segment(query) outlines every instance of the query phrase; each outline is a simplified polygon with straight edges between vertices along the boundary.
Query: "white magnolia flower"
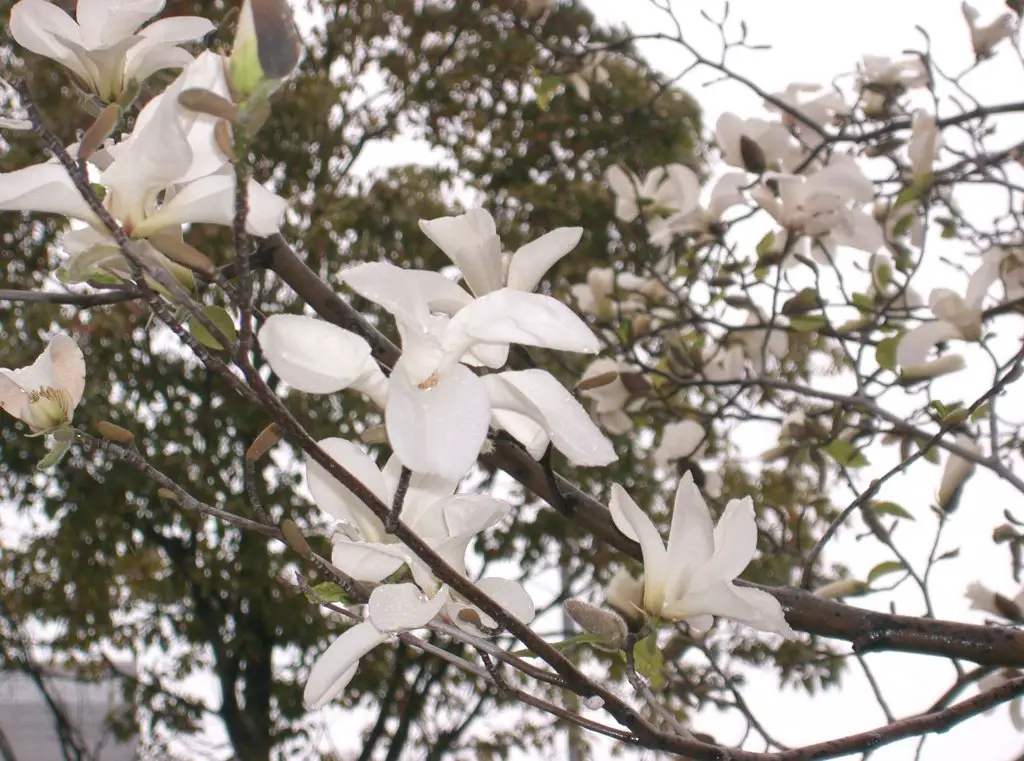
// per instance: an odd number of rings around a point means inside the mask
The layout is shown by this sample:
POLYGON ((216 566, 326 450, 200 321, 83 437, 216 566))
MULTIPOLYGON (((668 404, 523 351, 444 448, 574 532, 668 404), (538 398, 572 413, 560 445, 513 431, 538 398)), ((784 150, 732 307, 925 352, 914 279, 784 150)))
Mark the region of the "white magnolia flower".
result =
POLYGON ((257 334, 257 340, 272 370, 286 383, 301 392, 315 394, 330 394, 348 388, 363 392, 382 408, 386 405, 387 379, 372 356, 371 347, 362 337, 325 321, 301 315, 280 314, 269 316, 257 334))
POLYGON ((654 523, 618 484, 613 484, 610 508, 615 525, 628 537, 640 543, 644 561, 644 586, 643 609, 656 618, 674 621, 686 621, 697 630, 706 630, 712 625, 714 616, 730 618, 763 630, 791 637, 796 636, 786 621, 780 603, 767 592, 736 586, 733 582, 751 561, 756 551, 757 535, 753 505, 749 497, 729 502, 717 526, 713 526, 710 512, 690 473, 686 473, 681 480, 676 494, 668 545, 664 544, 654 523))
POLYGON ((601 50, 588 53, 583 56, 581 68, 568 76, 566 81, 572 85, 581 99, 589 101, 591 97, 591 84, 604 84, 610 81, 610 74, 602 64, 607 55, 607 51, 601 50))
POLYGON ((777 325, 773 328, 763 327, 755 327, 767 324, 767 319, 758 312, 752 312, 748 317, 745 324, 748 329, 736 330, 730 333, 730 340, 741 346, 745 357, 751 363, 755 376, 761 376, 765 372, 765 356, 770 356, 781 362, 787 355, 789 351, 789 343, 788 334, 777 325))
POLYGON ((193 59, 191 55, 177 45, 198 40, 216 28, 210 20, 193 16, 183 16, 164 19, 142 26, 163 9, 165 0, 78 0, 76 15, 78 23, 56 5, 46 0, 21 0, 11 9, 10 31, 16 42, 30 51, 54 59, 70 70, 81 87, 107 102, 118 100, 123 93, 132 91, 152 74, 162 69, 186 67, 193 59))
MULTIPOLYGON (((956 454, 950 454, 942 473, 937 500, 938 507, 948 513, 956 509, 964 486, 976 468, 976 462, 956 454)), ((955 444, 981 458, 983 453, 982 448, 968 436, 961 434, 954 438, 955 444)))
POLYGON ((1024 299, 1024 251, 1018 249, 998 247, 989 248, 983 255, 981 266, 972 277, 977 278, 978 288, 982 287, 984 283, 999 281, 1003 287, 1004 292, 1002 302, 1010 302, 1024 299))
MULTIPOLYGON (((149 240, 149 245, 140 246, 141 252, 156 256, 163 239, 180 238, 183 223, 210 223, 231 226, 234 220, 234 173, 214 145, 212 135, 214 119, 179 107, 176 96, 184 87, 201 86, 227 93, 219 57, 208 52, 191 64, 167 91, 151 100, 138 116, 131 137, 102 153, 98 183, 104 188, 103 204, 130 237, 149 240)), ((117 244, 83 198, 64 168, 54 160, 0 175, 0 209, 55 213, 86 222, 89 226, 71 230, 63 235, 63 245, 73 258, 86 257, 93 267, 101 261, 109 271, 130 270, 117 244)), ((249 185, 249 215, 246 228, 254 235, 265 236, 276 232, 287 203, 252 180, 249 185)))
POLYGON ((727 211, 744 201, 742 190, 748 183, 744 173, 731 172, 724 175, 717 181, 711 190, 706 205, 702 205, 698 202, 666 218, 658 230, 651 233, 651 243, 665 247, 675 235, 707 235, 718 237, 721 233, 722 218, 727 211))
POLYGON ((948 355, 939 359, 929 359, 930 350, 941 342, 956 339, 975 342, 980 339, 982 331, 982 304, 989 288, 998 276, 998 268, 990 263, 982 265, 969 281, 966 293, 963 297, 947 288, 933 289, 929 297, 929 306, 936 319, 922 324, 907 332, 901 339, 897 347, 896 360, 904 377, 910 379, 934 377, 937 371, 949 372, 963 367, 963 359, 957 355, 948 355))
POLYGON ((313 665, 304 690, 304 703, 308 710, 316 710, 326 705, 345 689, 355 675, 360 659, 398 633, 422 628, 434 620, 450 599, 447 586, 432 597, 425 596, 414 583, 382 585, 373 590, 368 601, 366 620, 351 627, 338 637, 313 665))
POLYGON ((27 424, 34 433, 42 433, 69 424, 84 392, 86 368, 82 352, 76 341, 68 335, 62 333, 55 336, 44 351, 31 366, 14 370, 0 369, 0 407, 17 419, 27 424))
POLYGON ((385 414, 388 437, 395 452, 410 470, 455 478, 463 476, 476 460, 490 425, 492 407, 487 384, 463 363, 472 349, 475 359, 494 367, 503 363, 510 344, 515 343, 565 351, 598 353, 600 343, 583 321, 567 307, 550 297, 503 287, 474 300, 464 290, 437 273, 402 269, 386 263, 361 264, 342 273, 341 279, 361 295, 395 315, 402 341, 403 353, 391 372, 385 414), (495 365, 493 356, 479 349, 494 349, 501 359, 495 365))
POLYGON ((522 444, 534 459, 539 460, 550 445, 566 456, 570 463, 578 467, 606 466, 617 459, 612 443, 604 436, 581 405, 557 379, 546 371, 539 369, 487 374, 482 378, 490 395, 493 422, 522 444))
POLYGON ((628 223, 633 222, 640 214, 661 216, 690 209, 699 204, 700 180, 690 168, 680 164, 671 164, 664 167, 656 167, 649 172, 642 183, 637 176, 617 165, 610 166, 603 176, 615 196, 615 214, 619 220, 628 223))
POLYGON ((992 56, 994 47, 1004 39, 1011 38, 1015 30, 1014 16, 1010 13, 1005 13, 987 25, 978 25, 980 14, 977 10, 966 2, 961 5, 962 12, 970 30, 971 42, 976 58, 979 62, 992 56))
POLYGON ((705 427, 693 420, 684 420, 670 423, 664 426, 661 441, 653 453, 654 462, 658 467, 665 468, 671 463, 683 459, 700 459, 706 449, 708 435, 705 427))
POLYGON ((644 278, 628 272, 617 272, 611 268, 592 268, 588 271, 587 282, 572 285, 570 291, 577 303, 579 310, 585 314, 593 315, 601 319, 608 319, 617 314, 632 314, 647 311, 646 301, 639 295, 641 290, 647 290, 650 282, 644 278))
POLYGON ((640 375, 640 368, 621 361, 608 358, 598 358, 589 364, 582 374, 579 385, 587 385, 580 393, 595 402, 594 413, 600 426, 614 435, 624 434, 633 428, 633 421, 628 413, 642 405, 643 399, 634 399, 634 394, 626 385, 623 379, 624 375, 640 375), (587 382, 603 376, 607 381, 596 386, 587 382))
MULTIPOLYGON (((835 156, 827 166, 809 175, 774 174, 773 180, 778 190, 777 196, 767 185, 760 185, 751 191, 750 196, 782 226, 790 231, 804 234, 811 238, 822 239, 827 250, 837 245, 845 245, 872 252, 884 245, 881 229, 872 216, 853 206, 874 201, 874 186, 851 157, 835 156)), ((827 255, 822 262, 830 261, 827 255)))
POLYGON ((723 160, 730 165, 759 175, 768 169, 788 169, 801 159, 801 151, 786 128, 781 124, 755 118, 743 119, 734 114, 728 112, 721 115, 716 123, 715 134, 716 142, 722 153, 723 160))
POLYGON ((909 58, 894 61, 886 57, 871 55, 865 55, 858 67, 857 85, 860 92, 861 103, 866 115, 873 118, 884 116, 887 112, 892 101, 903 94, 909 89, 927 86, 929 79, 928 72, 921 58, 909 58))
POLYGON ((942 137, 934 115, 920 109, 914 113, 912 124, 912 132, 908 150, 912 176, 916 188, 928 188, 931 184, 933 166, 939 155, 942 147, 942 137))
POLYGON ((706 380, 716 383, 734 382, 742 379, 744 374, 745 353, 742 345, 737 343, 727 346, 711 343, 705 349, 702 354, 703 365, 700 373, 706 380))
MULTIPOLYGON (((802 116, 821 127, 833 124, 838 116, 848 114, 851 109, 840 92, 835 89, 827 89, 818 84, 802 83, 792 83, 785 90, 773 94, 775 99, 783 103, 793 111, 799 112, 802 116)), ((820 139, 814 131, 791 113, 779 107, 773 102, 765 100, 765 110, 777 113, 784 126, 795 130, 803 138, 820 139)))
POLYGON ((1013 598, 1005 597, 977 582, 972 582, 968 587, 965 595, 971 603, 970 608, 994 615, 1018 623, 1024 621, 1024 588, 1013 598))
POLYGON ((458 216, 443 217, 419 222, 420 229, 437 245, 460 270, 470 291, 478 297, 505 287, 516 290, 533 291, 550 268, 578 245, 583 232, 582 227, 558 228, 523 246, 513 254, 504 254, 493 218, 485 209, 477 208, 458 216))

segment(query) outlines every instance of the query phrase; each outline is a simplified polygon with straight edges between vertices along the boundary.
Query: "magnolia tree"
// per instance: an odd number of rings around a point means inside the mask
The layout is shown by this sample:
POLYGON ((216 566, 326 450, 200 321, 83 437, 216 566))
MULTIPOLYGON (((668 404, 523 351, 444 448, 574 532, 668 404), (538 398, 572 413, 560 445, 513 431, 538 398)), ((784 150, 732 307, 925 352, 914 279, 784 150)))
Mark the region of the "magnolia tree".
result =
MULTIPOLYGON (((933 613, 931 570, 956 559, 940 542, 980 470, 1024 492, 1016 473, 1019 426, 999 405, 1021 373, 1024 352, 996 335, 1024 298, 1017 164, 1024 142, 989 148, 989 119, 1021 108, 1017 102, 962 108, 938 95, 949 82, 927 49, 897 61, 867 56, 831 87, 798 84, 772 94, 728 67, 725 53, 745 45, 746 27, 721 20, 722 59, 701 57, 681 33, 657 36, 763 97, 763 112, 721 115, 706 156, 662 165, 628 165, 609 155, 592 180, 606 229, 528 226, 468 202, 463 212, 420 220, 411 248, 435 247, 446 259, 438 270, 399 266, 368 250, 338 262, 326 280, 305 265, 284 234, 331 221, 297 218, 297 205, 253 179, 258 135, 289 107, 286 83, 301 59, 302 43, 285 0, 247 0, 239 10, 230 48, 201 49, 220 32, 209 19, 182 16, 152 21, 164 3, 79 0, 75 19, 45 0, 19 0, 9 18, 15 44, 64 68, 88 125, 69 146, 50 129, 47 110, 24 80, 12 81, 5 130, 32 132, 40 159, 0 173, 0 209, 64 217, 59 266, 40 290, 0 291, 8 302, 71 305, 77 335, 56 326, 35 362, 0 372, 0 403, 41 456, 37 478, 59 480, 63 469, 141 472, 168 510, 202 518, 205 532, 253 537, 281 571, 265 592, 297 591, 336 624, 336 635, 309 665, 287 666, 309 712, 350 699, 360 674, 397 647, 445 666, 466 704, 438 712, 459 729, 423 731, 425 755, 506 756, 519 741, 509 732, 455 741, 490 699, 546 743, 553 728, 567 728, 571 752, 602 743, 699 759, 837 758, 945 730, 1010 701, 1014 724, 1024 726, 1015 699, 1024 694, 1022 601, 991 590, 963 568, 963 589, 985 622, 944 621, 933 613), (92 409, 88 427, 74 421, 91 381, 88 311, 113 304, 142 310, 152 351, 170 355, 182 374, 203 365, 267 427, 233 453, 232 493, 212 502, 159 466, 159 453, 188 442, 137 442, 134 432, 92 409), (847 659, 857 660, 873 686, 873 653, 913 653, 949 670, 950 683, 921 714, 895 715, 876 687, 885 720, 872 729, 787 748, 744 699, 743 671, 757 665, 809 690, 838 684, 847 659), (264 499, 267 461, 298 460, 321 520, 297 519, 264 499), (341 436, 318 437, 300 411, 311 394, 368 411, 341 436), (886 557, 860 579, 831 550, 835 538, 858 530, 886 557), (958 243, 964 255, 943 286, 918 292, 936 238, 958 243), (960 209, 967 182, 997 186, 1009 202, 984 225, 960 209), (984 392, 964 399, 947 379, 979 369, 963 357, 972 344, 990 361, 984 392), (731 708, 749 727, 739 740, 709 732, 701 708, 731 708), (934 544, 923 562, 905 552, 900 528, 911 521, 932 526, 934 544), (192 234, 210 224, 228 228, 233 256, 223 265, 192 234), (884 498, 887 482, 907 472, 921 480, 913 505, 884 498), (517 550, 516 528, 542 525, 555 552, 517 550), (285 312, 262 286, 270 278, 306 303, 305 313, 285 312), (607 247, 574 267, 582 240, 607 247), (943 464, 937 482, 918 469, 921 461, 943 464)), ((632 61, 628 33, 606 42, 545 38, 543 30, 569 9, 548 0, 517 3, 517 34, 542 40, 552 65, 533 93, 539 118, 561 98, 600 104, 626 72, 669 88, 663 77, 632 61)), ((1016 15, 987 20, 964 4, 965 34, 981 67, 1016 43, 1016 15)), ((1006 576, 1020 577, 1018 510, 1010 503, 991 540, 1010 549, 1006 576)), ((388 729, 384 710, 362 745, 370 758, 388 729)), ((113 641, 109 648, 159 654, 160 642, 113 641)), ((429 688, 405 684, 378 699, 398 703, 429 688)), ((189 477, 200 483, 207 464, 196 446, 189 477)), ((235 742, 239 758, 269 757, 246 746, 235 742)), ((297 753, 316 753, 312 736, 297 753)))

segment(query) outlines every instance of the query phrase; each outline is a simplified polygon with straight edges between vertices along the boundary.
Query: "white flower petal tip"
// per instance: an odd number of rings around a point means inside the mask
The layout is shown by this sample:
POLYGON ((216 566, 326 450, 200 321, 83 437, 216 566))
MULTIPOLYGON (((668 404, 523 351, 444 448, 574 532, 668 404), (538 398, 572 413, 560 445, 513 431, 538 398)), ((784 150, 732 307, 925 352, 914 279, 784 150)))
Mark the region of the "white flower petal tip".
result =
POLYGON ((303 393, 328 394, 350 387, 359 379, 372 373, 376 365, 372 358, 370 345, 360 336, 324 321, 300 315, 271 315, 258 332, 257 339, 272 369, 284 382, 303 393))
POLYGON ((305 706, 310 710, 316 710, 328 704, 344 690, 355 675, 360 659, 386 640, 389 635, 380 631, 368 620, 346 629, 315 662, 306 683, 303 697, 305 706))
POLYGON ((72 421, 74 412, 84 393, 86 368, 83 354, 78 344, 71 336, 62 333, 55 336, 44 351, 31 366, 14 370, 0 369, 0 407, 17 419, 25 423, 36 433, 46 432, 68 424, 72 421))
POLYGON ((401 584, 388 584, 375 588, 368 601, 368 618, 378 629, 388 632, 402 631, 420 628, 427 625, 438 615, 448 602, 450 594, 447 586, 443 587, 431 597, 424 594, 416 584, 405 583, 401 584))

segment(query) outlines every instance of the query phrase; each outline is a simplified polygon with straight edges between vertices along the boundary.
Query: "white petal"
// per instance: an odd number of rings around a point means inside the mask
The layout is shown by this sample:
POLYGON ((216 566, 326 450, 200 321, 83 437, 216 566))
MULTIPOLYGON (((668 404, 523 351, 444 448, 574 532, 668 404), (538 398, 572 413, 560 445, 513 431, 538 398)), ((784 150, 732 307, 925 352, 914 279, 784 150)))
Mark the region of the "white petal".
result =
POLYGON ((628 537, 640 543, 644 562, 645 592, 645 603, 650 602, 650 593, 654 590, 659 598, 663 592, 665 579, 668 569, 668 557, 665 546, 655 525, 619 484, 613 484, 609 506, 612 518, 617 528, 628 537))
POLYGON ((27 391, 12 378, 12 371, 5 369, 0 369, 0 407, 16 419, 30 424, 32 415, 29 403, 29 397, 27 391))
POLYGON ((453 315, 471 301, 473 297, 455 283, 436 272, 404 269, 384 262, 375 262, 358 265, 341 272, 338 278, 363 297, 379 305, 409 325, 425 324, 433 311, 453 315))
POLYGON ((491 529, 503 520, 511 510, 511 505, 506 501, 482 495, 462 494, 446 498, 440 503, 448 533, 453 537, 465 534, 474 535, 491 529))
MULTIPOLYGON (((557 449, 565 455, 573 465, 585 467, 606 465, 618 459, 613 446, 603 435, 577 400, 548 372, 537 369, 494 374, 484 378, 491 390, 498 384, 505 384, 510 394, 502 394, 504 408, 527 416, 540 424, 557 449)), ((492 406, 498 407, 492 394, 492 406)))
MULTIPOLYGON (((172 200, 155 213, 148 217, 143 225, 139 225, 136 234, 145 235, 162 227, 191 223, 205 223, 233 226, 235 211, 235 179, 233 175, 223 174, 213 174, 188 183, 177 192, 172 200)), ((276 233, 287 206, 287 202, 251 179, 248 186, 249 210, 246 227, 250 234, 263 237, 276 233)))
POLYGON ((715 549, 713 525, 709 509, 694 481, 692 473, 687 471, 681 479, 675 497, 667 550, 666 597, 669 603, 680 594, 682 589, 687 585, 692 572, 711 558, 715 549))
MULTIPOLYGON (((310 457, 306 454, 306 469, 308 485, 318 507, 339 520, 344 520, 360 528, 364 539, 371 541, 377 540, 383 536, 383 524, 365 504, 310 457)), ((328 438, 317 443, 322 449, 385 504, 389 503, 389 497, 383 475, 373 461, 361 448, 349 441, 338 438, 328 438)))
POLYGON ((490 403, 486 387, 472 371, 460 364, 444 369, 433 388, 423 389, 414 384, 402 367, 404 356, 396 365, 391 377, 385 416, 389 439, 395 453, 408 468, 415 472, 432 473, 448 479, 460 479, 475 463, 486 437, 490 419, 490 403))
POLYGON ((587 325, 567 306, 548 296, 505 288, 488 294, 475 300, 452 318, 443 340, 446 350, 466 337, 475 342, 509 344, 514 343, 558 350, 586 353, 598 353, 601 344, 587 325))
POLYGON ((78 219, 99 226, 99 222, 75 186, 64 167, 54 162, 47 162, 0 175, 0 210, 17 211, 32 211, 58 214, 78 219))
POLYGON ((654 456, 655 463, 661 467, 665 467, 671 462, 681 459, 687 459, 699 454, 706 446, 707 433, 703 426, 692 420, 684 420, 667 424, 664 428, 661 442, 655 451, 654 456))
MULTIPOLYGON (((739 587, 729 584, 723 583, 684 598, 686 619, 710 614, 732 619, 761 630, 780 634, 788 638, 795 638, 795 633, 786 621, 780 604, 772 595, 759 590, 739 587)), ((666 612, 677 613, 670 604, 666 612)))
POLYGON ((65 41, 80 42, 80 33, 78 25, 71 17, 55 5, 45 0, 21 0, 11 9, 10 24, 11 35, 17 43, 30 51, 57 61, 71 70, 88 84, 91 78, 89 72, 65 41))
POLYGON ((628 173, 616 164, 606 170, 604 178, 616 197, 615 215, 619 220, 628 223, 634 221, 639 214, 639 208, 637 202, 637 187, 640 181, 633 175, 628 173))
POLYGON ((313 665, 304 690, 304 703, 307 709, 316 710, 327 704, 343 690, 355 675, 359 659, 387 640, 387 635, 381 632, 368 621, 364 621, 350 628, 340 635, 313 665))
POLYGON ((583 233, 583 228, 578 227, 556 229, 525 245, 516 251, 512 258, 508 275, 508 287, 516 290, 533 291, 550 268, 578 245, 583 233))
MULTIPOLYGON (((448 535, 442 512, 443 500, 452 495, 458 485, 459 479, 449 479, 427 473, 413 473, 409 480, 401 515, 402 520, 426 540, 430 542, 433 537, 442 538, 448 535)), ((400 476, 402 464, 398 456, 391 456, 383 471, 389 494, 394 495, 400 476)))
POLYGON ((896 363, 902 368, 910 368, 919 366, 926 362, 929 353, 934 346, 943 341, 958 337, 958 332, 954 326, 944 321, 939 320, 931 322, 924 323, 909 331, 902 337, 897 346, 896 355, 896 363))
POLYGON ((408 561, 408 550, 398 543, 384 544, 378 542, 352 541, 341 538, 334 538, 331 559, 333 564, 344 573, 358 581, 369 582, 380 582, 398 571, 408 561))
POLYGON ((459 216, 438 218, 433 220, 420 220, 419 227, 452 261, 461 271, 471 291, 478 296, 503 287, 503 273, 501 254, 501 243, 496 231, 494 220, 486 210, 478 208, 459 216))
POLYGON ((138 28, 163 9, 165 0, 132 0, 116 2, 109 0, 78 0, 76 13, 76 17, 82 29, 83 44, 90 48, 99 48, 108 46, 134 34, 138 28))
POLYGON ((130 50, 130 57, 125 68, 125 81, 143 82, 154 73, 166 69, 182 69, 189 65, 194 59, 190 53, 178 47, 165 45, 161 43, 142 41, 130 50))
MULTIPOLYGON (((530 623, 535 615, 535 604, 526 591, 517 581, 489 577, 478 581, 476 586, 504 609, 508 613, 523 623, 530 623)), ((448 606, 447 615, 456 626, 475 635, 480 636, 486 634, 473 624, 477 617, 483 626, 492 629, 497 628, 497 622, 474 606, 461 600, 453 600, 448 606), (462 617, 462 611, 474 611, 476 616, 462 617)))
POLYGON ((438 615, 449 599, 448 587, 443 587, 431 598, 427 598, 416 584, 404 583, 379 586, 371 593, 368 603, 368 616, 371 622, 382 631, 393 632, 420 628, 428 624, 438 615))
POLYGON ((269 317, 257 334, 259 344, 274 372, 286 383, 304 393, 321 394, 334 393, 348 387, 358 378, 370 370, 370 363, 374 363, 369 344, 360 336, 325 321, 301 315, 279 314, 269 317))
POLYGON ((757 539, 757 531, 752 500, 749 496, 741 500, 733 499, 729 502, 722 517, 714 530, 715 553, 705 565, 699 569, 693 582, 693 588, 699 588, 702 581, 709 582, 720 579, 730 581, 734 579, 749 565, 756 551, 757 539))
POLYGON ((71 336, 62 333, 56 335, 50 342, 44 355, 49 357, 53 382, 54 386, 65 391, 69 394, 72 410, 78 406, 84 392, 85 384, 86 368, 83 354, 79 345, 71 336))

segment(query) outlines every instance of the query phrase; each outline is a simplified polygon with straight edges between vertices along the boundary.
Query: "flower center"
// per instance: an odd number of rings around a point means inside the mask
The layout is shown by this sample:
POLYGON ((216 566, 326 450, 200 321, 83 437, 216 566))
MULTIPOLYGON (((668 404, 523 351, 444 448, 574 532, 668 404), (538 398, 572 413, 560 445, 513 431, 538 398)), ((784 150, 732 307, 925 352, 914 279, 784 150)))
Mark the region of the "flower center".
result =
POLYGON ((430 376, 417 385, 422 390, 429 390, 435 387, 439 381, 439 376, 437 370, 430 375, 430 376))

